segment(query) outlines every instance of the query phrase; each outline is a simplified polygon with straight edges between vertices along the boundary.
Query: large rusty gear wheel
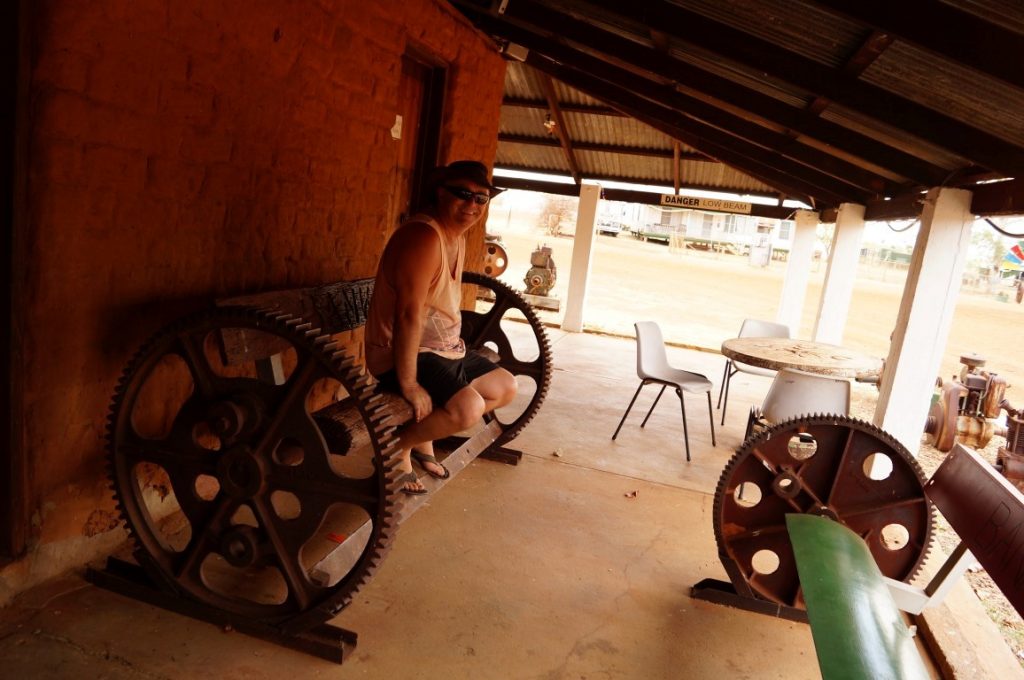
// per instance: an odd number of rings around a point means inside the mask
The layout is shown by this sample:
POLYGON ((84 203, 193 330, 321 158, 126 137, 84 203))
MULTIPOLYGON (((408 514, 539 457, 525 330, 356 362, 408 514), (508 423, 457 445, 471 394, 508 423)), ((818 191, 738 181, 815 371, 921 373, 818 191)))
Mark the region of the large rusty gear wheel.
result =
POLYGON ((186 318, 157 333, 128 364, 113 397, 108 433, 110 471, 117 504, 136 546, 135 557, 157 585, 170 592, 236 615, 293 632, 308 629, 333 617, 369 579, 389 549, 396 530, 397 444, 380 401, 354 361, 310 325, 283 313, 226 306, 186 318), (291 369, 284 381, 257 377, 256 365, 227 366, 218 344, 226 331, 273 343, 291 369), (336 444, 322 429, 311 405, 351 406, 365 425, 369 442, 348 451, 351 441, 336 444), (341 552, 350 556, 328 572, 321 559, 341 552))
POLYGON ((484 311, 462 310, 462 336, 468 349, 488 348, 496 352, 500 358, 498 364, 517 377, 519 393, 513 403, 495 412, 494 416, 502 426, 502 433, 490 448, 501 446, 515 438, 534 417, 549 389, 552 371, 551 346, 543 325, 532 306, 518 293, 502 282, 476 272, 463 272, 462 283, 479 286, 493 294, 494 300, 490 307, 484 311), (517 332, 514 341, 507 333, 523 326, 515 321, 525 320, 533 333, 533 340, 524 342, 517 332), (513 321, 508 326, 502 324, 506 321, 513 321))
POLYGON ((719 556, 738 594, 805 609, 793 552, 786 529, 785 514, 807 513, 825 516, 844 524, 864 539, 884 576, 906 582, 917 573, 931 545, 933 510, 924 493, 925 476, 915 459, 899 442, 872 424, 843 416, 813 415, 780 423, 748 439, 723 469, 714 497, 713 522, 719 556))

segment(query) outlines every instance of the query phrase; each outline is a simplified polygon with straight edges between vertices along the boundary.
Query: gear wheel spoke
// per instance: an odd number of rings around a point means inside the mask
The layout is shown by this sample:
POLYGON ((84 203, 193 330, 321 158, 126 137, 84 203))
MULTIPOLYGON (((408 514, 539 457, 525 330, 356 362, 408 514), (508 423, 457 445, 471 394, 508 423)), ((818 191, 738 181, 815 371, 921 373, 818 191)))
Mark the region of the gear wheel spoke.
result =
POLYGON ((925 476, 911 454, 893 438, 872 424, 843 416, 815 415, 780 423, 748 439, 726 465, 719 480, 714 501, 714 527, 719 556, 737 592, 789 606, 802 607, 799 580, 785 524, 785 514, 794 512, 817 514, 842 523, 863 537, 885 576, 898 580, 910 580, 923 563, 932 539, 933 510, 924 493, 925 476))
POLYGON ((327 620, 345 606, 379 566, 397 531, 397 502, 382 471, 392 468, 397 454, 390 428, 356 362, 308 324, 278 312, 225 306, 186 318, 155 334, 128 364, 114 396, 108 433, 109 462, 116 501, 136 546, 135 556, 153 579, 174 593, 245 618, 300 632, 327 620), (331 442, 338 432, 324 432, 310 411, 326 402, 338 404, 365 432, 356 451, 331 442), (286 376, 282 385, 262 381, 254 358, 227 354, 228 338, 246 348, 267 347, 281 354, 286 376), (331 562, 334 573, 324 574, 316 566, 344 542, 345 558, 331 562), (240 362, 220 365, 214 356, 217 342, 224 360, 240 362))
POLYGON ((126 459, 137 463, 150 463, 161 466, 170 473, 172 469, 184 464, 200 474, 213 474, 216 470, 215 463, 211 460, 208 452, 175 450, 172 443, 167 441, 149 441, 138 438, 121 443, 121 452, 126 459))
POLYGON ((202 342, 197 340, 189 332, 182 332, 177 339, 177 344, 196 385, 197 391, 202 397, 208 399, 213 397, 218 380, 206 356, 202 342))

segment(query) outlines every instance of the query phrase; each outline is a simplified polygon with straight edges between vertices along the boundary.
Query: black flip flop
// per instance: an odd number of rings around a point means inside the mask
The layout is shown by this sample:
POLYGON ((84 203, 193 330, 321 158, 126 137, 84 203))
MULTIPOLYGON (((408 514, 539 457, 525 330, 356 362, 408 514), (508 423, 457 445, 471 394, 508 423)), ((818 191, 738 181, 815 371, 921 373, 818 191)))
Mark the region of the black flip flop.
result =
POLYGON ((444 480, 450 478, 450 471, 442 464, 437 460, 435 456, 412 450, 411 457, 419 463, 423 470, 433 477, 439 479, 444 480), (424 463, 431 463, 439 466, 444 470, 443 474, 437 473, 425 467, 424 463))
POLYGON ((427 488, 417 489, 411 489, 404 486, 407 483, 416 482, 420 481, 418 477, 415 473, 410 471, 401 476, 397 481, 403 484, 400 490, 409 495, 423 495, 428 493, 427 488))

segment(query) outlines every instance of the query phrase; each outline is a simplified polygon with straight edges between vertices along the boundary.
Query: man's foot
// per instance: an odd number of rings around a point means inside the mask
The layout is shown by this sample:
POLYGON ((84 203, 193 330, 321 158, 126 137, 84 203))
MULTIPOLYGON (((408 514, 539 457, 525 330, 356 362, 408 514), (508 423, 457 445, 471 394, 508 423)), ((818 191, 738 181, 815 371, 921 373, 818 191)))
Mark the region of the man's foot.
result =
POLYGON ((419 480, 417 476, 414 472, 410 471, 402 475, 398 481, 403 482, 403 486, 400 490, 409 495, 422 495, 428 493, 428 491, 419 480))
POLYGON ((450 471, 439 462, 433 454, 426 453, 413 449, 411 452, 411 458, 415 460, 428 474, 438 479, 448 479, 450 476, 450 471))

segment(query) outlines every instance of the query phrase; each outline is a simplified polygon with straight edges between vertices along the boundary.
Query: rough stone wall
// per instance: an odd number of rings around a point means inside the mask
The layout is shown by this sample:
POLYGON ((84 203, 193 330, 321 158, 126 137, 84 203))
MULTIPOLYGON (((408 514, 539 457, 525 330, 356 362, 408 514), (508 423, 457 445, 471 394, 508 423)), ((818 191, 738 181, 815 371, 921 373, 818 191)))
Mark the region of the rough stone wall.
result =
POLYGON ((505 65, 489 43, 442 0, 94 0, 53 0, 35 5, 33 24, 29 190, 30 220, 25 268, 25 444, 31 463, 34 542, 29 557, 0 572, 0 602, 16 581, 31 581, 106 550, 107 544, 88 545, 90 535, 113 542, 113 507, 105 484, 103 440, 107 406, 121 369, 144 338, 175 317, 220 296, 369 276, 383 247, 398 144, 389 135, 396 115, 401 56, 411 44, 449 63, 449 82, 441 150, 442 161, 465 157, 493 161, 505 65))

